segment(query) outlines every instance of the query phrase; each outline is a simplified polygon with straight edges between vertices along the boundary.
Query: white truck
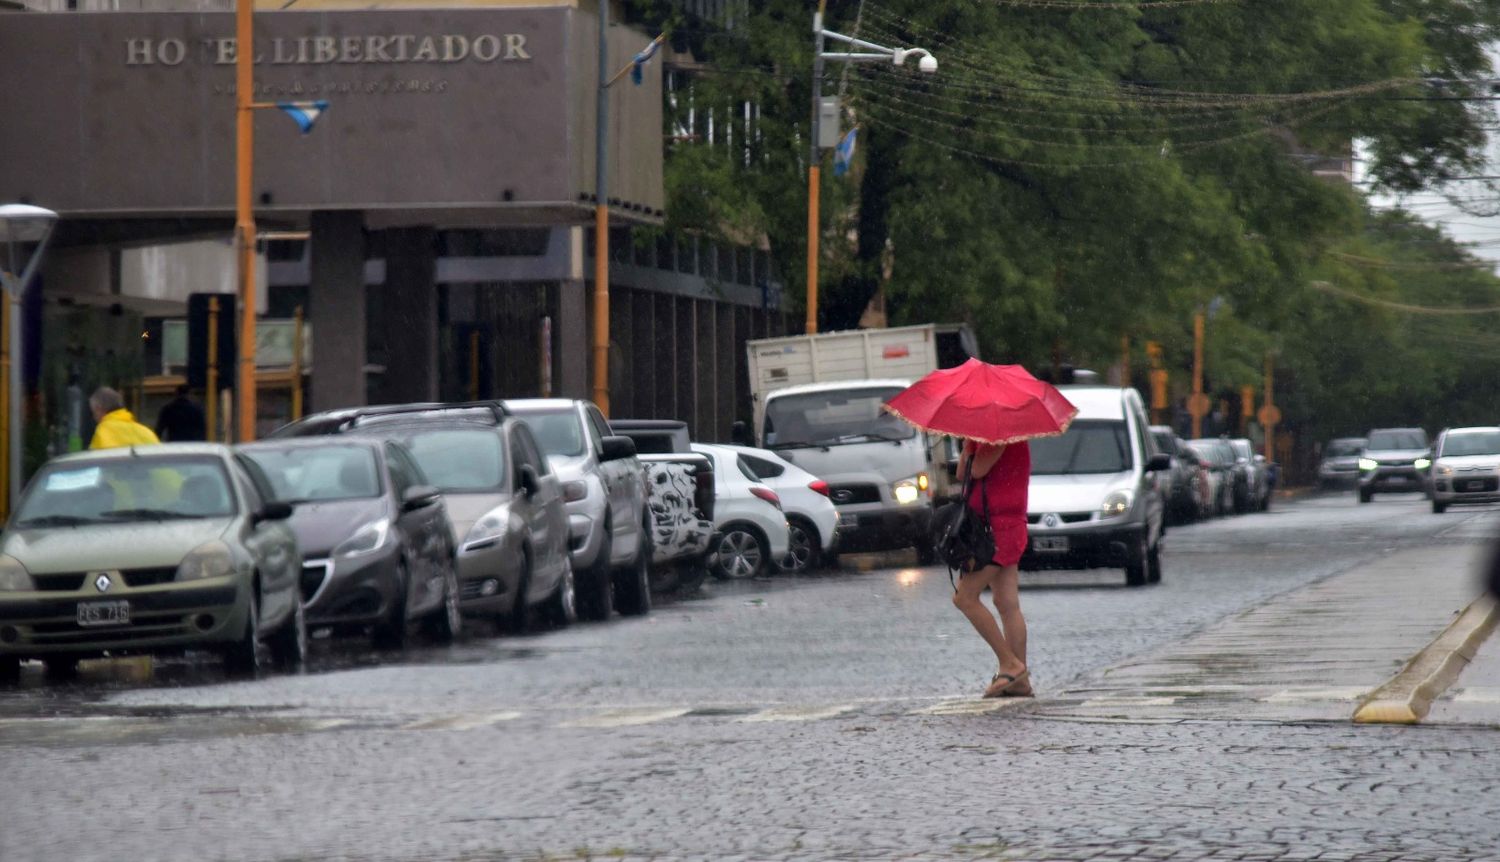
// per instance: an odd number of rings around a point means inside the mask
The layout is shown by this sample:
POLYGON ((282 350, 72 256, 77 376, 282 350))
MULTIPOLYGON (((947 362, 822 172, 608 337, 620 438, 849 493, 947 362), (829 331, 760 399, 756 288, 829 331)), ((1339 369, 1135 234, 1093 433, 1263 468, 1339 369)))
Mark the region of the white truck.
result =
POLYGON ((977 353, 977 342, 967 325, 926 325, 784 337, 750 341, 747 346, 754 413, 753 440, 825 481, 839 513, 839 547, 841 551, 915 547, 923 563, 932 561, 933 550, 927 535, 935 496, 946 492, 956 451, 951 444, 922 433, 881 409, 882 403, 931 371, 956 366, 977 353))

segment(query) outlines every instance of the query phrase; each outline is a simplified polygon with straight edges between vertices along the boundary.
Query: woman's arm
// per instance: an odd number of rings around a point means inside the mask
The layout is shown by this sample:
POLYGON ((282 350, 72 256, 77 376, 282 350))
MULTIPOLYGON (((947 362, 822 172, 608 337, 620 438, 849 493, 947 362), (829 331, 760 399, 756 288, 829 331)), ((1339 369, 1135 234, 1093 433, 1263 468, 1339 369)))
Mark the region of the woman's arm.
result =
POLYGON ((972 460, 973 475, 977 479, 985 477, 999 460, 1005 449, 1005 445, 993 446, 980 444, 972 460))
POLYGON ((972 458, 974 444, 970 441, 965 441, 961 447, 961 451, 956 470, 956 479, 961 483, 967 479, 969 465, 972 458))

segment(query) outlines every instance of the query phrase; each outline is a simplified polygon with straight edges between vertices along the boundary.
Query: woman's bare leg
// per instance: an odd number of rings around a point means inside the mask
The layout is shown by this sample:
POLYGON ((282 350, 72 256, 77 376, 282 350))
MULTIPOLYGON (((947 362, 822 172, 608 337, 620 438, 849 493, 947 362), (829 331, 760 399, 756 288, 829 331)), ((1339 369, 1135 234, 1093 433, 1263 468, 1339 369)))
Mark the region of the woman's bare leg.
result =
POLYGON ((1025 664, 1010 647, 995 617, 981 601, 981 594, 1001 570, 999 566, 989 565, 979 570, 962 574, 952 602, 969 620, 976 630, 991 648, 997 659, 1000 673, 1015 676, 1020 674, 1025 668, 1025 664))
POLYGON ((1027 627, 1020 605, 1018 584, 1019 580, 1018 566, 1013 566, 997 567, 997 572, 990 580, 991 598, 1000 619, 1004 637, 1010 649, 1022 663, 1026 663, 1027 649, 1027 627))

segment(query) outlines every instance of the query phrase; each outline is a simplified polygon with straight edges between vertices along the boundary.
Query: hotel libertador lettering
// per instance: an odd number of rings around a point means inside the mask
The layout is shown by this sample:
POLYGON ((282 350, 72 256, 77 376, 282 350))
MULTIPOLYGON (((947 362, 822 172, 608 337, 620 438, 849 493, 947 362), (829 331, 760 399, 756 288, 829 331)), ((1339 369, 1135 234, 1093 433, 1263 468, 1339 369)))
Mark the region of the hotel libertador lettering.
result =
MULTIPOLYGON (((420 36, 416 34, 282 37, 257 40, 256 64, 287 66, 348 64, 481 63, 526 61, 531 59, 525 34, 503 33, 472 36, 453 34, 420 36)), ((208 38, 200 40, 193 51, 186 39, 131 38, 124 41, 124 59, 127 66, 179 66, 194 55, 199 62, 217 65, 233 65, 236 61, 236 38, 208 38)))

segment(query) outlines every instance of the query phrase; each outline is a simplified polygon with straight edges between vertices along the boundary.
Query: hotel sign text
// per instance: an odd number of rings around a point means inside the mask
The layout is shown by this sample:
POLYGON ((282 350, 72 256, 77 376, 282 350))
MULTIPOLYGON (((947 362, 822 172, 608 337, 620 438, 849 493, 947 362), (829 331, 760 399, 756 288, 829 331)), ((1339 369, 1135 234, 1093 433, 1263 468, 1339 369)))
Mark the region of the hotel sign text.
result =
MULTIPOLYGON (((416 34, 284 37, 260 40, 263 51, 255 56, 255 63, 273 65, 386 64, 418 63, 509 62, 532 60, 525 34, 503 33, 472 36, 453 34, 420 36, 416 34)), ((188 60, 191 53, 188 40, 173 38, 134 38, 124 40, 124 59, 127 66, 178 66, 188 60)), ((237 61, 236 38, 206 38, 197 41, 197 57, 200 62, 218 65, 232 65, 237 61)))

